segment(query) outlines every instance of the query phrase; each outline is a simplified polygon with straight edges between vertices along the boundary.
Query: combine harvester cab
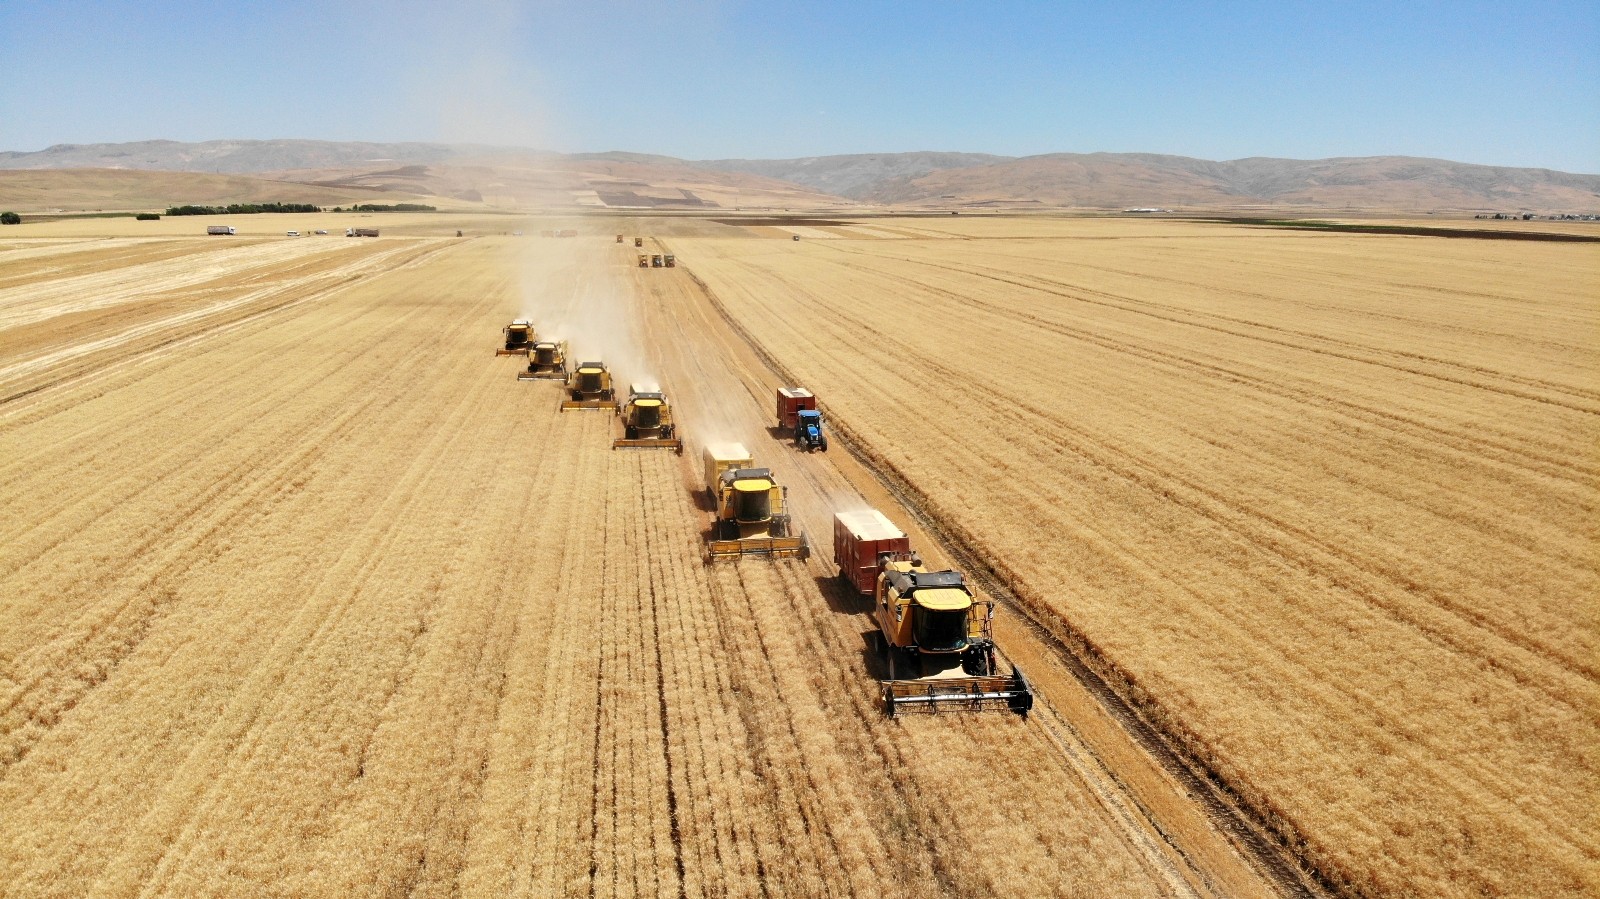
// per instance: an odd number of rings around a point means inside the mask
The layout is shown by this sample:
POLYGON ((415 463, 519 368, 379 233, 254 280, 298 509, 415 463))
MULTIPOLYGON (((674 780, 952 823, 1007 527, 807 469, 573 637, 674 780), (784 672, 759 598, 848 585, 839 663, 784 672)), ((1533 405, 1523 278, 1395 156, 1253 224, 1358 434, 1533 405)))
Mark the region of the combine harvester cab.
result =
POLYGON ((531 344, 536 338, 531 322, 525 319, 515 319, 503 329, 504 337, 504 346, 496 351, 496 356, 509 355, 527 355, 531 344))
POLYGON ((992 638, 993 600, 976 598, 962 574, 955 571, 928 571, 902 532, 875 510, 867 513, 841 513, 835 517, 835 558, 841 577, 863 595, 873 596, 874 644, 887 663, 889 678, 881 684, 885 710, 891 717, 902 711, 1009 710, 1025 716, 1033 704, 1033 691, 1019 668, 1004 673, 992 638), (876 575, 869 584, 868 556, 875 556, 876 575))
POLYGON ((534 341, 529 352, 529 360, 527 368, 517 374, 517 380, 566 380, 568 376, 566 367, 567 345, 565 341, 557 340, 534 341))
POLYGON ((578 409, 596 409, 613 410, 617 408, 610 374, 603 362, 583 362, 567 376, 565 388, 569 397, 560 406, 562 412, 578 409))
POLYGON ((746 556, 805 559, 809 557, 809 543, 805 535, 791 533, 791 520, 786 508, 786 489, 777 483, 769 469, 753 467, 747 450, 740 444, 715 444, 707 447, 705 453, 707 486, 715 505, 704 559, 707 563, 746 556))
POLYGON ((613 448, 653 448, 672 449, 681 455, 683 448, 682 440, 677 437, 670 404, 658 384, 632 384, 630 388, 628 399, 617 412, 624 426, 624 436, 613 441, 613 448))

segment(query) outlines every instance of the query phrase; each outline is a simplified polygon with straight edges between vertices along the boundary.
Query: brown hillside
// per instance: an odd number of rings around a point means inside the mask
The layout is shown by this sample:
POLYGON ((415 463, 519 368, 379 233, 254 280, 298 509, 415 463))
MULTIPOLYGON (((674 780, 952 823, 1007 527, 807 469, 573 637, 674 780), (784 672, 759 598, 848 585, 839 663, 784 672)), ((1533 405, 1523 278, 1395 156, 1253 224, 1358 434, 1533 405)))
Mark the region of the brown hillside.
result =
POLYGON ((660 157, 638 160, 543 154, 477 158, 437 164, 334 169, 296 170, 272 173, 274 177, 334 187, 429 193, 507 209, 571 206, 630 208, 732 208, 750 206, 766 208, 818 208, 851 205, 851 201, 772 178, 747 174, 704 170, 660 157))
POLYGON ((362 202, 386 203, 425 202, 434 199, 431 195, 347 185, 312 184, 236 175, 118 169, 0 170, 0 207, 24 213, 98 211, 158 210, 175 205, 209 205, 268 202, 305 203, 330 206, 362 202))
POLYGON ((1169 155, 1097 154, 1048 154, 981 166, 943 170, 916 177, 888 181, 871 192, 868 199, 892 204, 1013 203, 1084 207, 1262 205, 1389 209, 1519 210, 1587 212, 1600 209, 1600 176, 1477 165, 1408 157, 1384 157, 1301 160, 1257 158, 1217 162, 1169 155))

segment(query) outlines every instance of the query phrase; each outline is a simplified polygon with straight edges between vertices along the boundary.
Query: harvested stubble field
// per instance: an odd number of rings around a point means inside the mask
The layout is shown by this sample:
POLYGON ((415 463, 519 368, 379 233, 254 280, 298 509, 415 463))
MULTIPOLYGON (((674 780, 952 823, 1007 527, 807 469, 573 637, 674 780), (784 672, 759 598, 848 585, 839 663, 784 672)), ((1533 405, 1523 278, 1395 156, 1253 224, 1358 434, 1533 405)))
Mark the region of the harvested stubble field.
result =
POLYGON ((1593 895, 1600 890, 1600 631, 1597 627, 1600 403, 1600 254, 1593 246, 1261 231, 1177 222, 966 219, 916 223, 918 240, 677 239, 672 247, 777 366, 819 393, 829 414, 867 458, 997 573, 1045 627, 1084 655, 1339 889, 1370 895, 1593 895))
POLYGON ((1181 788, 1146 777, 1141 793, 1047 704, 1026 722, 1007 715, 886 720, 876 704, 861 607, 831 581, 825 522, 843 504, 886 504, 848 458, 795 457, 765 431, 770 381, 685 271, 639 271, 608 221, 576 240, 383 238, 376 241, 18 240, 0 251, 0 346, 5 362, 0 438, 0 896, 271 895, 1027 895, 1269 895, 1280 886, 1217 830, 1195 825, 1181 788), (611 452, 612 415, 556 412, 556 385, 515 381, 516 360, 492 357, 500 325, 520 312, 598 337, 619 376, 656 376, 674 393, 690 453, 611 452), (701 565, 704 513, 691 490, 701 441, 743 439, 790 484, 797 516, 820 542, 810 563, 701 565))

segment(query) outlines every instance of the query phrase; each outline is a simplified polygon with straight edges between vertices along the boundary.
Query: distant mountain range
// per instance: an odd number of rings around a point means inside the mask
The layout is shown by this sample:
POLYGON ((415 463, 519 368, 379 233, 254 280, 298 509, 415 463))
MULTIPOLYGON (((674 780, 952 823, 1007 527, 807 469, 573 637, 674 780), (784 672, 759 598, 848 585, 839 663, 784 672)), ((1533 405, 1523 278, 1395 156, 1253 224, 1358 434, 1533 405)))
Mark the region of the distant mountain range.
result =
MULTIPOLYGON (((54 146, 38 152, 0 152, 0 170, 115 169, 262 176, 283 182, 446 197, 496 207, 523 203, 625 207, 758 205, 807 207, 869 205, 924 207, 1275 207, 1321 209, 1600 212, 1600 175, 1468 164, 1444 160, 1394 156, 1303 160, 1252 158, 1220 162, 1178 156, 1131 153, 1051 154, 1023 157, 947 152, 860 154, 784 159, 684 160, 665 156, 620 152, 574 154, 469 144, 340 142, 306 140, 218 141, 191 143, 168 141, 54 146)), ((0 177, 0 204, 6 199, 5 179, 0 177)))

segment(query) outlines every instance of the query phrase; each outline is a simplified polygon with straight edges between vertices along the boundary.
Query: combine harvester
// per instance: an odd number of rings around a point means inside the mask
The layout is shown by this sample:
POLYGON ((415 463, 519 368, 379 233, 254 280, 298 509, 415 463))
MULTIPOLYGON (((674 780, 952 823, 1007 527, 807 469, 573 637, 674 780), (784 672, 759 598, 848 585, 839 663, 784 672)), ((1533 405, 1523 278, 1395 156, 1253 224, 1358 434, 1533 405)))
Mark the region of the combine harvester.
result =
POLYGON ((613 441, 612 448, 657 448, 672 449, 681 455, 684 443, 676 435, 670 404, 658 385, 631 384, 628 399, 618 411, 624 427, 624 436, 613 441))
POLYGON ((809 557, 809 543, 804 534, 791 534, 791 521, 785 505, 786 489, 777 483, 769 469, 754 467, 748 450, 739 444, 711 444, 706 447, 704 457, 707 489, 716 509, 713 515, 704 558, 706 562, 749 556, 804 559, 809 557))
POLYGON ((527 369, 517 374, 517 380, 566 380, 568 376, 566 368, 567 344, 561 340, 534 341, 529 352, 529 361, 527 369))
POLYGON ((527 355, 531 342, 536 338, 531 322, 525 319, 515 319, 503 329, 504 337, 504 347, 496 350, 496 356, 509 355, 527 355))
POLYGON ((570 397, 561 404, 561 411, 580 409, 600 409, 617 410, 610 374, 603 362, 582 362, 567 376, 565 388, 570 397))
POLYGON ((891 717, 902 710, 923 711, 1006 709, 1025 716, 1033 704, 1033 691, 1020 670, 1013 665, 1009 674, 1003 673, 992 636, 993 600, 976 597, 960 571, 929 571, 911 549, 906 535, 877 510, 836 514, 834 526, 835 561, 842 577, 856 593, 873 598, 874 646, 887 661, 889 678, 881 684, 885 709, 891 717))

